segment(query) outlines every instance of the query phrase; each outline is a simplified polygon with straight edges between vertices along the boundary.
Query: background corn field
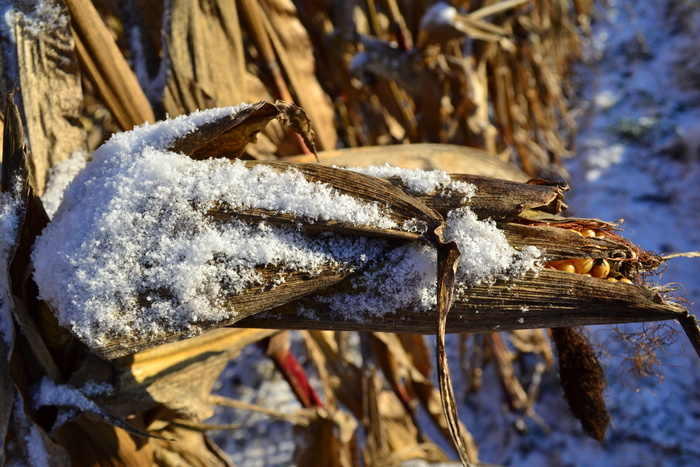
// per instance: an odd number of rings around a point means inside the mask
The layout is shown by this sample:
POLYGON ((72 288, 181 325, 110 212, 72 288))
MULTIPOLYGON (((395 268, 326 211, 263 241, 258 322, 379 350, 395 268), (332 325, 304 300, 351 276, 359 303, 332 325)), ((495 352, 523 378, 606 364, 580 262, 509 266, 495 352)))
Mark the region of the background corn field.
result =
MULTIPOLYGON (((300 104, 311 118, 318 150, 426 143, 447 143, 479 149, 498 162, 515 164, 522 172, 500 167, 497 175, 522 181, 529 177, 566 178, 563 159, 573 155, 576 126, 572 114, 571 69, 589 38, 593 4, 588 1, 483 1, 443 3, 393 0, 336 2, 307 0, 111 1, 65 0, 40 2, 5 2, 16 10, 13 29, 3 35, 3 48, 17 49, 17 64, 4 58, 2 92, 18 86, 31 155, 30 166, 39 195, 51 189, 52 167, 93 150, 115 132, 200 109, 280 99, 300 104)), ((230 459, 209 438, 210 429, 243 430, 250 428, 206 424, 216 406, 263 414, 293 427, 294 461, 297 465, 399 465, 407 460, 446 461, 455 456, 448 444, 427 435, 450 439, 432 374, 432 348, 422 337, 407 334, 301 331, 291 339, 285 331, 223 328, 198 338, 167 345, 108 362, 98 359, 53 322, 49 311, 40 309, 40 334, 56 364, 57 380, 82 389, 91 381, 106 381, 119 388, 118 397, 99 392, 89 395, 101 408, 65 424, 41 441, 59 465, 69 460, 75 465, 231 465, 230 459), (246 350, 259 365, 274 367, 292 389, 300 408, 292 413, 210 393, 228 361, 246 350), (307 386, 307 374, 313 375, 313 387, 307 386), (304 355, 303 367, 294 356, 304 355)), ((462 368, 467 391, 482 391, 484 370, 496 373, 509 413, 545 426, 535 408, 542 379, 554 373, 554 354, 547 330, 521 330, 483 335, 461 335, 452 342, 456 365, 462 368)), ((300 137, 274 121, 257 136, 257 144, 247 146, 245 159, 312 160, 300 137)), ((19 429, 14 429, 6 446, 6 461, 28 455, 19 429)), ((379 163, 400 152, 406 164, 419 164, 403 145, 369 156, 370 162, 379 163)), ((450 171, 463 162, 454 150, 445 150, 447 156, 428 165, 450 171)), ((36 427, 49 429, 56 417, 54 408, 38 410, 36 427)), ((470 459, 479 459, 479 446, 463 426, 470 459)), ((17 414, 15 424, 31 431, 30 421, 17 414)), ((11 413, 13 399, 4 399, 0 411, 11 413)), ((361 158, 362 150, 337 157, 361 158)), ((43 360, 25 350, 22 358, 43 360)))

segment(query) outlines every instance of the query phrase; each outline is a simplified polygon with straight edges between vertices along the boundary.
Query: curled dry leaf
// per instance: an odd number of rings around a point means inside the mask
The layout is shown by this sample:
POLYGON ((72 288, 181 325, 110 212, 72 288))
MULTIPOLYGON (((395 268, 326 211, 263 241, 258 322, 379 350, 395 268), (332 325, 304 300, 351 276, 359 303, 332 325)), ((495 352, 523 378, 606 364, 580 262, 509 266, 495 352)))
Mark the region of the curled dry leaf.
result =
POLYGON ((3 270, 0 288, 0 402, 3 410, 0 419, 0 438, 3 442, 0 458, 1 464, 22 462, 34 454, 37 461, 48 464, 50 459, 59 464, 68 462, 67 452, 55 442, 33 417, 31 380, 38 375, 47 375, 56 380, 61 378, 60 372, 48 351, 35 324, 27 309, 23 288, 27 272, 26 254, 36 232, 32 230, 37 224, 26 220, 28 213, 35 207, 28 172, 23 128, 18 109, 14 102, 14 90, 5 95, 2 178, 2 185, 0 221, 4 233, 0 247, 0 256, 3 270), (5 439, 15 439, 11 446, 6 446, 5 439), (25 360, 34 363, 30 366, 26 365, 25 360), (22 348, 30 350, 23 353, 22 348))
POLYGON ((279 100, 273 104, 262 101, 257 103, 239 107, 237 111, 219 118, 214 118, 205 124, 197 126, 197 132, 181 135, 173 140, 167 148, 171 151, 184 153, 194 159, 201 160, 213 157, 223 157, 234 159, 241 157, 248 143, 255 143, 257 134, 264 129, 271 120, 277 119, 282 123, 287 125, 300 134, 307 145, 315 154, 314 134, 307 116, 303 110, 293 104, 279 100))

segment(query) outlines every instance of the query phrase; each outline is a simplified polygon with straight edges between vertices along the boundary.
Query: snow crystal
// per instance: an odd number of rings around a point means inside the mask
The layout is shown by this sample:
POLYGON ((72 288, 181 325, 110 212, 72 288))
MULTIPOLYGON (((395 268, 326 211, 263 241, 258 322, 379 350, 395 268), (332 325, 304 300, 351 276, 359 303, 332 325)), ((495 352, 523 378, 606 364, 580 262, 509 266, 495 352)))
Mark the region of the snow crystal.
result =
POLYGON ((89 154, 81 150, 75 152, 66 160, 57 164, 50 169, 44 194, 41 199, 47 214, 52 217, 55 213, 62 200, 64 190, 81 169, 86 165, 89 154))
POLYGON ((420 169, 408 169, 393 167, 388 164, 382 164, 384 165, 372 166, 365 168, 356 167, 348 168, 350 170, 372 176, 383 178, 397 177, 401 179, 402 184, 410 194, 417 195, 426 195, 437 194, 444 195, 453 192, 461 193, 466 198, 470 198, 475 194, 476 190, 475 186, 466 182, 453 180, 448 173, 440 170, 425 171, 420 169))

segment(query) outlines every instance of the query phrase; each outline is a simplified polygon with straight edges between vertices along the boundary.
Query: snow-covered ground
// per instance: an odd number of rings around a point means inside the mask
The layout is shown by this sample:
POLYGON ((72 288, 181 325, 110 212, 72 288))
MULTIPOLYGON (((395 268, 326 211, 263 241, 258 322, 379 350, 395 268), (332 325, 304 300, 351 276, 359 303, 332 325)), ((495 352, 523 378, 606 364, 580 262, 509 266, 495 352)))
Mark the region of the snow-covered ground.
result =
MULTIPOLYGON (((700 251, 700 127, 700 3, 688 1, 645 2, 609 1, 607 7, 600 6, 587 62, 578 68, 577 78, 583 100, 576 156, 569 161, 572 189, 567 198, 571 215, 602 218, 609 221, 624 218, 625 237, 649 250, 661 253, 700 251)), ((660 358, 663 377, 637 377, 626 359, 634 356, 610 337, 615 335, 608 326, 590 329, 592 340, 604 348, 602 361, 608 378, 607 403, 614 419, 603 444, 584 437, 578 422, 570 417, 552 374, 544 386, 536 409, 553 431, 545 434, 533 421, 527 421, 528 431, 520 436, 513 426, 513 415, 492 411, 500 402, 483 392, 470 399, 460 413, 473 431, 485 461, 517 466, 599 466, 700 465, 700 406, 700 360, 675 323, 670 323, 657 334, 666 339, 656 354, 660 358)), ((700 299, 700 259, 673 258, 661 276, 652 279, 662 284, 679 283, 685 287, 678 294, 691 301, 700 299)), ((629 333, 650 330, 651 325, 620 327, 629 333)), ((498 383, 491 367, 483 385, 498 383)), ((697 313, 698 307, 689 303, 691 312, 697 313)))
MULTIPOLYGON (((594 35, 586 63, 578 68, 577 80, 582 95, 577 156, 568 161, 572 189, 568 196, 569 213, 581 217, 595 217, 610 221, 624 218, 625 236, 649 250, 666 253, 700 250, 700 23, 700 1, 639 2, 610 0, 599 6, 599 16, 593 24, 594 35)), ((461 397, 460 415, 478 442, 482 461, 517 466, 601 466, 700 465, 700 392, 700 360, 676 325, 671 323, 659 331, 664 345, 657 351, 664 377, 639 377, 629 371, 631 353, 626 351, 608 326, 590 329, 591 339, 603 349, 602 361, 608 378, 607 402, 613 418, 604 444, 586 437, 569 412, 554 371, 545 374, 536 410, 552 430, 546 433, 540 425, 505 408, 503 395, 496 389, 461 397)), ((218 437, 238 466, 287 465, 292 461, 291 429, 286 422, 262 423, 257 438, 247 429, 218 437)), ((250 365, 261 355, 236 360, 223 376, 221 390, 231 396, 244 398, 249 383, 263 391, 247 396, 259 399, 263 392, 274 396, 275 403, 294 408, 288 389, 274 378, 243 382, 235 376, 257 374, 250 365)), ((658 282, 684 284, 679 294, 691 301, 700 299, 700 259, 672 259, 658 282)), ((251 423, 256 416, 222 410, 215 420, 220 423, 251 423)), ((492 365, 484 373, 484 387, 497 388, 501 385, 492 365)), ((621 329, 630 332, 649 330, 650 326, 626 326, 621 329)), ((454 382, 458 396, 463 393, 458 379, 454 382)), ((697 313, 698 307, 690 304, 691 312, 697 313)))

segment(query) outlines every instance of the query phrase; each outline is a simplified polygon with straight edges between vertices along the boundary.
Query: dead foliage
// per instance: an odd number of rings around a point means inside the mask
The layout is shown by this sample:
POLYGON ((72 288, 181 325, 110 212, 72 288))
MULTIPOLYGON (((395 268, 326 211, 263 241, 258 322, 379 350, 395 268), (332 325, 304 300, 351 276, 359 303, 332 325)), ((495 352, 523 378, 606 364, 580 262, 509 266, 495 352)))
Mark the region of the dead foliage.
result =
MULTIPOLYGON (((19 86, 19 110, 9 94, 4 115, 3 193, 13 197, 20 222, 5 261, 7 285, 0 300, 10 313, 10 338, 0 340, 0 466, 28 458, 41 445, 56 465, 231 465, 206 432, 213 429, 237 429, 204 424, 216 405, 261 412, 294 424, 298 465, 397 465, 406 459, 445 461, 451 456, 426 437, 415 416, 420 406, 444 437, 454 441, 463 463, 478 462, 478 447, 457 416, 445 345, 445 332, 484 333, 461 336, 463 369, 473 390, 479 389, 482 365, 494 362, 503 382, 503 396, 511 408, 539 421, 534 409, 542 373, 554 363, 546 327, 678 319, 699 350, 697 320, 659 291, 645 286, 608 282, 551 268, 515 281, 476 287, 456 298, 451 285, 459 252, 440 237, 446 212, 460 205, 461 199, 409 196, 399 180, 357 176, 313 163, 314 146, 331 151, 339 145, 355 149, 319 155, 322 163, 356 166, 388 160, 429 168, 446 168, 463 163, 480 174, 525 182, 527 176, 502 162, 515 159, 529 176, 563 173, 559 159, 570 151, 574 125, 567 112, 567 73, 585 35, 592 2, 472 2, 471 10, 444 5, 447 21, 432 21, 430 2, 333 2, 277 0, 130 2, 68 0, 57 3, 61 20, 41 28, 29 27, 32 11, 27 2, 16 2, 17 19, 12 37, 0 38, 17 64, 2 64, 4 90, 19 86), (429 314, 409 310, 361 324, 339 320, 324 308, 322 298, 330 287, 352 293, 352 274, 341 269, 322 274, 315 282, 287 276, 288 287, 231 298, 249 307, 240 322, 207 323, 199 337, 182 341, 176 333, 156 342, 114 341, 113 348, 89 349, 59 325, 46 305, 37 301, 29 263, 29 248, 48 221, 37 195, 43 192, 48 169, 78 150, 95 148, 114 130, 215 106, 236 105, 242 101, 259 102, 247 113, 212 125, 175 142, 172 148, 196 158, 288 159, 268 165, 283 171, 292 164, 308 178, 323 181, 362 199, 389 199, 405 218, 421 217, 430 227, 427 239, 440 251, 439 307, 429 314), (214 384, 227 362, 252 344, 260 345, 282 373, 304 408, 291 415, 210 395, 214 384), (301 329, 309 361, 318 376, 321 395, 308 385, 307 371, 289 351, 286 335, 278 329, 301 329), (45 382, 81 400, 81 405, 38 406, 34 401, 37 386, 45 382), (512 363, 523 354, 536 354, 539 364, 524 378, 512 363), (432 348, 418 334, 436 334, 438 385, 432 380, 432 348), (358 363, 348 351, 358 330, 363 356, 358 363), (459 147, 434 144, 360 148, 389 143, 454 143, 459 147), (298 312, 300 304, 316 313, 316 320, 298 312), (90 391, 90 382, 104 382, 106 391, 90 391), (299 108, 277 100, 300 103, 308 117, 299 108), (25 148, 22 121, 29 137, 25 148)), ((564 184, 527 184, 463 175, 454 177, 478 185, 478 194, 468 204, 482 218, 492 217, 516 249, 531 244, 546 247, 553 262, 583 257, 613 262, 615 272, 631 279, 658 265, 654 258, 614 233, 614 225, 597 220, 562 218, 564 184), (606 234, 589 239, 571 232, 591 228, 606 234)), ((600 376, 593 352, 575 331, 555 331, 564 388, 571 385, 571 371, 588 375, 591 390, 566 389, 567 397, 587 409, 577 414, 593 437, 602 438, 607 418, 600 404, 600 376)), ((354 225, 313 225, 277 213, 233 211, 220 204, 201 214, 225 222, 235 216, 253 222, 301 223, 310 236, 322 232, 380 237, 395 242, 423 241, 418 236, 354 225)))

